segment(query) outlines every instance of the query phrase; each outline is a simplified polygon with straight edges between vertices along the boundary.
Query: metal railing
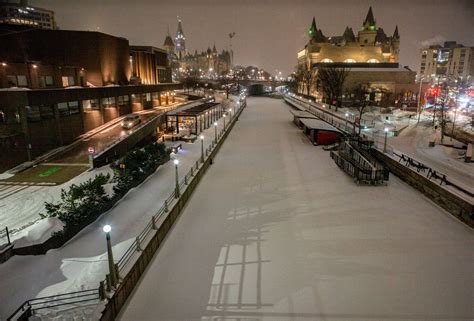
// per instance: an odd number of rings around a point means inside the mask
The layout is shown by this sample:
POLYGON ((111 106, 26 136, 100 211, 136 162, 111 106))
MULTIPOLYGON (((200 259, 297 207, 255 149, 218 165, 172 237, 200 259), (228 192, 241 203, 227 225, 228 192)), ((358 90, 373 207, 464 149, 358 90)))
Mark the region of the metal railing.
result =
POLYGON ((357 183, 372 184, 382 184, 389 179, 389 171, 370 156, 362 152, 356 147, 354 142, 343 141, 338 150, 329 152, 331 157, 341 169, 350 175, 357 183))
POLYGON ((10 234, 8 227, 3 228, 5 229, 0 230, 0 250, 9 245, 11 245, 10 234))
POLYGON ((99 289, 91 289, 89 290, 85 290, 61 294, 36 298, 25 301, 24 303, 7 318, 8 321, 21 320, 26 320, 31 316, 42 313, 38 311, 54 308, 72 309, 78 306, 82 306, 86 302, 91 304, 100 300, 99 289))

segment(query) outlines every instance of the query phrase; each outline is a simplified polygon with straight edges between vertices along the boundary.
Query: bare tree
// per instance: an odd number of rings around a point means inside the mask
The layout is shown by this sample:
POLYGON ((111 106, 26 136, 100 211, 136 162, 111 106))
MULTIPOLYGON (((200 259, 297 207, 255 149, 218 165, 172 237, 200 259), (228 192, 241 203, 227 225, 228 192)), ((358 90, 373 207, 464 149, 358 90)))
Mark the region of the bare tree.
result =
POLYGON ((370 103, 370 101, 367 96, 368 92, 368 87, 365 85, 360 84, 354 88, 352 92, 351 107, 355 108, 357 110, 359 117, 359 121, 358 132, 359 136, 361 132, 361 122, 363 114, 366 112, 368 107, 370 103))
POLYGON ((288 88, 289 90, 293 92, 297 92, 298 90, 298 80, 295 71, 291 76, 286 79, 285 80, 285 84, 288 88))
POLYGON ((304 89, 306 89, 306 95, 310 96, 310 89, 314 81, 314 74, 312 70, 307 68, 305 65, 299 64, 297 68, 296 75, 295 75, 298 82, 298 83, 303 85, 304 89))
POLYGON ((331 103, 336 99, 336 112, 338 107, 340 99, 342 95, 344 83, 349 73, 349 69, 343 67, 325 66, 323 67, 319 67, 317 71, 317 81, 319 86, 323 93, 323 96, 331 103))

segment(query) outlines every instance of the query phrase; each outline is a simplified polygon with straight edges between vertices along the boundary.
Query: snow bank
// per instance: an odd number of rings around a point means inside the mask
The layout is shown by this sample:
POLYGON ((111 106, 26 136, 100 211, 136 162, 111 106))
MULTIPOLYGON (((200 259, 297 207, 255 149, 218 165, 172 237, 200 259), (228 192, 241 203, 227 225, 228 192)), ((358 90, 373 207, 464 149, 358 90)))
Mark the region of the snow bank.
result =
POLYGON ((113 189, 116 184, 117 183, 108 183, 104 185, 103 185, 105 192, 108 197, 112 198, 114 195, 115 194, 113 189))
POLYGON ((13 174, 9 174, 11 173, 3 172, 5 173, 1 173, 0 176, 0 180, 7 179, 15 175, 13 174))
POLYGON ((14 242, 15 247, 23 247, 42 243, 48 239, 54 233, 62 230, 64 225, 58 218, 53 217, 39 220, 38 222, 27 228, 18 233, 17 238, 14 242))

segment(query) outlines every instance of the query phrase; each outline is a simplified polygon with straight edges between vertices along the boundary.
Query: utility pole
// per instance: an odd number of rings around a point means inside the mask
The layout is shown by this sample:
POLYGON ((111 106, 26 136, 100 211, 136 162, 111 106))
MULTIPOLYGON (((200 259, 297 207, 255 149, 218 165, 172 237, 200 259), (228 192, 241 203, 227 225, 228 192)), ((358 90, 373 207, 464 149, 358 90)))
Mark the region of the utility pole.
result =
POLYGON ((421 97, 422 85, 424 77, 420 77, 420 83, 418 97, 417 107, 418 113, 418 118, 417 123, 419 123, 421 114, 421 97))

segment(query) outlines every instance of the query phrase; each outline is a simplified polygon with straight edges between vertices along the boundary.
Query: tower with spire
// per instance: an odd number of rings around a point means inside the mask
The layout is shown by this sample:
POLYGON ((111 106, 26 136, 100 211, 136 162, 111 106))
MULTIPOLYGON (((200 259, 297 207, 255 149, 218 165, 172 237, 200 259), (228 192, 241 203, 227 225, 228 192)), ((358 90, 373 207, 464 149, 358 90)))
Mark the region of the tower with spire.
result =
POLYGON ((173 55, 174 55, 175 45, 173 41, 171 36, 170 35, 169 28, 168 26, 168 31, 163 46, 167 52, 168 54, 169 59, 171 60, 173 55))
POLYGON ((178 19, 178 26, 175 39, 175 51, 178 59, 181 60, 186 55, 185 36, 183 31, 182 24, 180 19, 178 19))
POLYGON ((375 43, 377 35, 377 31, 376 22, 374 18, 372 7, 369 7, 369 9, 365 19, 360 30, 358 34, 359 42, 363 45, 372 45, 375 43))

